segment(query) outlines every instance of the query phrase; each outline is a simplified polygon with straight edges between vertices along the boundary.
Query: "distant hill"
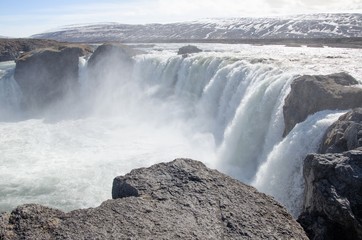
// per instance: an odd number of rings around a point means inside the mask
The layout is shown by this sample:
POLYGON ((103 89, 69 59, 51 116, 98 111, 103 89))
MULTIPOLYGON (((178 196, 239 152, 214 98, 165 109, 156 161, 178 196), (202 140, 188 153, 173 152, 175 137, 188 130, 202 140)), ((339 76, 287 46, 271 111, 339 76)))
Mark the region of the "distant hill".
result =
POLYGON ((299 39, 322 38, 341 38, 362 37, 362 14, 340 13, 342 14, 319 14, 301 15, 281 17, 257 18, 210 19, 197 21, 166 24, 154 24, 136 25, 113 23, 108 23, 84 25, 77 25, 67 26, 56 30, 34 35, 31 37, 35 38, 52 39, 60 41, 87 42, 98 42, 113 41, 136 42, 174 41, 191 40, 226 40, 249 39, 299 39))

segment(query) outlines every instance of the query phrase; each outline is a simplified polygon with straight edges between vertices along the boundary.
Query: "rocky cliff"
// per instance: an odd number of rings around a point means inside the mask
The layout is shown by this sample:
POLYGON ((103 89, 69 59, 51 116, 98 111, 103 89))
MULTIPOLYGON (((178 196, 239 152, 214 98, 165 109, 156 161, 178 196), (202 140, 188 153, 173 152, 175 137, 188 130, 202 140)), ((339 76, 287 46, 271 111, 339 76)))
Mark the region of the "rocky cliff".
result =
POLYGON ((307 239, 303 230, 295 220, 290 216, 286 210, 270 197, 259 192, 255 189, 216 171, 209 169, 199 162, 187 159, 178 159, 169 163, 161 163, 148 168, 137 169, 124 176, 115 178, 112 193, 114 199, 106 201, 96 208, 78 210, 67 213, 39 205, 23 205, 11 212, 2 214, 0 218, 0 239, 167 239, 307 239))
POLYGON ((362 146, 362 108, 358 108, 343 115, 333 124, 329 127, 324 137, 320 146, 319 153, 339 153, 354 149, 362 146))
POLYGON ((360 149, 338 154, 314 154, 310 155, 305 159, 304 168, 304 176, 306 183, 304 206, 304 211, 301 215, 298 220, 302 225, 310 238, 316 240, 320 239, 329 240, 346 239, 344 240, 362 239, 362 150, 360 149))
POLYGON ((125 45, 114 43, 107 43, 99 46, 91 56, 88 62, 88 68, 89 74, 94 80, 99 81, 104 81, 107 79, 112 79, 129 78, 132 71, 133 65, 133 61, 132 57, 142 52, 131 48, 125 45))
POLYGON ((362 109, 358 108, 351 111, 343 115, 327 130, 320 147, 320 152, 325 154, 311 154, 305 159, 304 166, 305 193, 304 196, 304 210, 298 220, 302 225, 310 238, 315 240, 322 239, 328 240, 347 239, 362 239, 362 162, 361 131, 362 109))
POLYGON ((49 104, 59 100, 70 90, 74 90, 78 79, 78 73, 79 57, 88 53, 90 50, 85 47, 61 47, 59 48, 50 48, 40 49, 26 53, 17 59, 14 77, 19 86, 22 91, 24 99, 24 104, 27 109, 41 109, 45 107, 49 104))
POLYGON ((337 74, 325 75, 306 75, 296 78, 291 85, 291 90, 285 101, 283 109, 285 128, 283 136, 286 136, 294 127, 298 123, 302 122, 310 115, 319 111, 326 110, 345 110, 358 107, 362 107, 362 89, 353 85, 359 84, 353 77, 346 73, 335 73, 337 74))

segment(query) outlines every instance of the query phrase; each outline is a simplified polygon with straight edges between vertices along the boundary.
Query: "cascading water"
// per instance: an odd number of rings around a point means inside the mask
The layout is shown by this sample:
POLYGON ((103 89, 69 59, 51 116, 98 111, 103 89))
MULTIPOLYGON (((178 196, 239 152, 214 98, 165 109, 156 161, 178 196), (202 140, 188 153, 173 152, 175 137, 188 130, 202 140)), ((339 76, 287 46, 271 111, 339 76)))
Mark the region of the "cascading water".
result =
MULTIPOLYGON (((138 167, 144 167, 158 162, 169 161, 178 157, 188 157, 201 160, 211 167, 219 169, 274 196, 296 215, 300 209, 299 196, 302 190, 301 166, 303 157, 308 153, 314 151, 323 131, 342 113, 325 112, 316 114, 295 128, 286 138, 282 139, 284 124, 282 109, 285 98, 289 92, 291 82, 299 72, 281 60, 240 54, 227 50, 220 53, 210 52, 196 54, 185 58, 175 55, 174 51, 156 51, 135 57, 135 65, 130 79, 107 74, 101 82, 94 82, 88 74, 86 60, 80 58, 80 91, 71 107, 82 113, 72 118, 60 118, 49 123, 45 112, 44 119, 26 119, 20 120, 12 115, 21 112, 19 108, 21 93, 10 73, 14 67, 1 65, 2 74, 0 82, 0 106, 12 106, 0 109, 0 153, 0 211, 8 210, 22 203, 36 202, 67 210, 83 207, 95 206, 110 197, 112 178, 138 167)), ((258 53, 259 48, 247 49, 258 53)))

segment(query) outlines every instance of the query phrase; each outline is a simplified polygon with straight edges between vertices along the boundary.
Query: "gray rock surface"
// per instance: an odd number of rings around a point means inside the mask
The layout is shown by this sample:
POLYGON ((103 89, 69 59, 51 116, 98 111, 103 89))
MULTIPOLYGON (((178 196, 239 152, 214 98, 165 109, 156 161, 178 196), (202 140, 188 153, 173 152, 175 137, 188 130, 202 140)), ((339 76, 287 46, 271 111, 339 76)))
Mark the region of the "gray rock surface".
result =
POLYGON ((106 201, 96 208, 77 210, 68 213, 38 205, 24 205, 17 208, 11 213, 2 214, 0 218, 0 239, 308 239, 300 226, 283 207, 270 197, 257 191, 253 188, 216 171, 206 168, 202 163, 187 159, 178 159, 169 163, 161 163, 148 168, 137 169, 122 177, 118 177, 114 179, 112 194, 115 199, 106 201))
POLYGON ((325 75, 306 75, 296 78, 291 85, 291 90, 285 101, 283 109, 285 127, 283 136, 286 136, 294 127, 298 123, 302 122, 310 115, 323 110, 342 110, 360 107, 362 107, 362 88, 354 87, 358 82, 353 77, 346 73, 335 73, 337 74, 325 75))
POLYGON ((98 47, 95 51, 90 58, 88 62, 88 67, 89 75, 96 81, 104 81, 108 79, 113 79, 111 80, 120 79, 122 80, 130 78, 133 66, 133 61, 132 57, 141 52, 131 48, 125 45, 114 43, 107 43, 98 47))
POLYGON ((362 108, 357 108, 343 115, 334 123, 328 128, 320 146, 319 153, 339 153, 354 149, 362 146, 362 108))
POLYGON ((48 48, 35 50, 25 54, 17 59, 14 77, 19 86, 22 91, 26 107, 32 109, 41 109, 52 103, 61 99, 69 90, 73 89, 76 83, 77 85, 79 57, 86 54, 88 50, 87 48, 79 47, 62 47, 58 48, 48 48))
POLYGON ((304 205, 304 210, 298 220, 306 231, 310 239, 319 240, 336 240, 342 239, 347 240, 358 239, 362 239, 362 149, 360 149, 337 154, 313 154, 306 157, 304 165, 304 178, 306 183, 304 205))
POLYGON ((186 45, 188 46, 184 46, 180 48, 179 49, 177 54, 180 55, 188 56, 187 55, 187 54, 198 53, 198 52, 202 52, 202 50, 195 46, 191 45, 186 45))

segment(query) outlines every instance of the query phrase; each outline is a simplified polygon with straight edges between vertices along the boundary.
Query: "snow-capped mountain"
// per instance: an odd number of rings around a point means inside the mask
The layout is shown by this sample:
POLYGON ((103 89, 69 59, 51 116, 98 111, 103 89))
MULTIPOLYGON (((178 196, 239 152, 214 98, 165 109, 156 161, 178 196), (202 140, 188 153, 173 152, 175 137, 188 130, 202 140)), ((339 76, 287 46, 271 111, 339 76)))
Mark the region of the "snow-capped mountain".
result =
POLYGON ((53 31, 51 31, 31 36, 34 38, 44 38, 62 41, 89 42, 108 41, 124 41, 137 42, 156 41, 189 40, 207 40, 224 39, 228 40, 237 39, 258 39, 293 38, 329 38, 352 37, 362 37, 362 14, 340 13, 342 14, 319 14, 301 15, 280 17, 258 18, 209 19, 197 21, 166 24, 154 24, 136 25, 112 23, 67 26, 53 31))

